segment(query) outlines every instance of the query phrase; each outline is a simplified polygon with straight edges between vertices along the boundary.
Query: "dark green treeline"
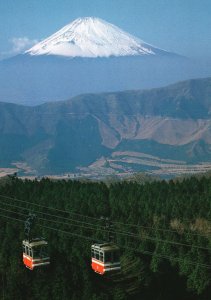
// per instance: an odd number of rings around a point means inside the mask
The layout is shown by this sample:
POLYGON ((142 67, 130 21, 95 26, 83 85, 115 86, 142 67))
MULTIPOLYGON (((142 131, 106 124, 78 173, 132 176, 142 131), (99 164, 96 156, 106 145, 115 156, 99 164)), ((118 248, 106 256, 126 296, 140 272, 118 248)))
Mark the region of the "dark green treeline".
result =
POLYGON ((210 299, 211 287, 211 254, 211 179, 205 177, 198 179, 194 177, 178 182, 155 182, 142 185, 134 183, 117 183, 107 186, 103 183, 85 183, 74 181, 53 181, 46 179, 31 181, 11 177, 8 181, 0 186, 0 194, 45 206, 46 208, 30 205, 24 202, 17 202, 0 196, 0 299, 9 300, 29 299, 36 300, 54 299, 59 300, 74 299, 95 300, 126 299, 187 300, 210 299), (108 234, 103 228, 103 221, 97 221, 101 216, 108 217, 114 222, 111 230, 114 239, 121 249, 122 272, 104 278, 92 272, 90 265, 90 244, 99 240, 106 240, 108 234), (11 219, 6 219, 3 215, 11 218, 24 220, 29 211, 36 213, 38 217, 34 235, 46 237, 49 243, 49 249, 51 257, 51 263, 49 267, 30 271, 22 265, 21 243, 24 236, 22 223, 11 219), (76 213, 98 219, 96 220, 81 216, 50 210, 46 207, 51 207, 76 213), (56 214, 61 217, 70 218, 69 225, 66 219, 57 218, 56 214), (62 230, 78 236, 70 235, 57 230, 62 230), (89 241, 79 236, 84 236, 92 239, 89 241), (53 227, 53 231, 41 226, 53 227))

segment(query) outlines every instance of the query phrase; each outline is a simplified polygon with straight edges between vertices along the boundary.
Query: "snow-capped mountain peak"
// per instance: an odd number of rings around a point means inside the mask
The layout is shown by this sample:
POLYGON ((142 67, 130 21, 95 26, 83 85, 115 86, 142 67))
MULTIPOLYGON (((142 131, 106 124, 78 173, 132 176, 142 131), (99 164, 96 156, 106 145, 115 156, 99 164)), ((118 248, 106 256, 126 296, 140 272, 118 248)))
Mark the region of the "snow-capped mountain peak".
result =
POLYGON ((116 26, 98 18, 90 17, 83 18, 78 18, 49 37, 37 44, 25 52, 30 55, 45 55, 43 54, 71 57, 100 57, 142 55, 155 55, 157 51, 162 51, 125 32, 116 26))

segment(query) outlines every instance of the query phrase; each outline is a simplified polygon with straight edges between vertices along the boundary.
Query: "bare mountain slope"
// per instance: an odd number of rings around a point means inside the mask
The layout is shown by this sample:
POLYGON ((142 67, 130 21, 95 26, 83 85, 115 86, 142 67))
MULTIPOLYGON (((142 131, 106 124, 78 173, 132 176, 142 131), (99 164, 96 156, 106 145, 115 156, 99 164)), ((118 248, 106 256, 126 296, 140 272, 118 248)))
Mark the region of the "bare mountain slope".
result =
POLYGON ((112 173, 113 169, 119 172, 142 170, 159 170, 163 164, 172 168, 174 163, 184 167, 185 162, 199 163, 211 160, 211 78, 183 82, 163 88, 150 90, 100 94, 89 94, 76 97, 66 101, 48 103, 34 107, 28 107, 11 104, 0 103, 0 163, 2 167, 9 166, 15 162, 25 162, 38 174, 72 172, 81 171, 90 166, 93 170, 100 167, 101 172, 108 171, 112 173))

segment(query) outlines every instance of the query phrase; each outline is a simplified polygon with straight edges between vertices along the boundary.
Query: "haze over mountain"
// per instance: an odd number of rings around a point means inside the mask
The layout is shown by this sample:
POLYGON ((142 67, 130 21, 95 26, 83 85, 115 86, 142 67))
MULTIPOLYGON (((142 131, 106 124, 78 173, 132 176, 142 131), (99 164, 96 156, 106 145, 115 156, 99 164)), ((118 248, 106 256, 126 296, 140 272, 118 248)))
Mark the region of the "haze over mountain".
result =
POLYGON ((65 172, 91 172, 96 169, 103 174, 107 172, 116 173, 146 170, 159 170, 164 163, 167 171, 178 163, 181 173, 185 163, 199 163, 210 161, 211 157, 211 78, 186 81, 163 88, 148 90, 98 94, 89 94, 73 98, 67 101, 48 103, 34 107, 29 107, 5 103, 0 103, 0 167, 9 167, 13 162, 17 166, 24 163, 36 174, 61 174, 65 172))
POLYGON ((158 87, 173 83, 176 81, 197 77, 204 77, 211 76, 211 70, 208 65, 202 66, 183 57, 154 47, 110 24, 97 18, 83 18, 76 20, 36 45, 23 54, 0 62, 0 99, 4 102, 10 102, 31 105, 35 105, 50 101, 63 100, 76 95, 87 93, 107 92, 158 87))

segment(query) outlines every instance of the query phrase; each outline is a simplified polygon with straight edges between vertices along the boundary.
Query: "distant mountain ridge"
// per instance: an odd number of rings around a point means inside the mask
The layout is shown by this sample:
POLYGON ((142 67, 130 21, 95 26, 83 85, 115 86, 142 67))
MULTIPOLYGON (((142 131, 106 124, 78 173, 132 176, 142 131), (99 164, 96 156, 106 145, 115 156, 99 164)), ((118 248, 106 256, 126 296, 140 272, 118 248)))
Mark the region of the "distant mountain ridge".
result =
POLYGON ((158 169, 162 161, 172 165, 174 160, 180 161, 181 166, 184 162, 195 163, 211 161, 211 78, 207 78, 182 82, 163 88, 139 91, 130 91, 115 93, 91 94, 83 95, 64 101, 48 103, 33 107, 29 107, 5 103, 0 103, 0 166, 5 167, 11 166, 11 163, 25 163, 36 174, 61 174, 65 172, 83 172, 83 168, 97 168, 118 172, 126 170, 141 170, 158 169), (156 168, 151 162, 156 161, 156 168))
POLYGON ((47 55, 31 56, 26 54, 14 57, 0 62, 0 97, 1 101, 29 105, 36 105, 47 102, 52 101, 64 100, 80 94, 90 93, 109 92, 134 89, 158 87, 164 85, 183 79, 187 79, 199 73, 204 75, 203 70, 199 72, 192 69, 193 65, 187 59, 174 55, 158 55, 130 56, 85 58, 83 57, 69 58, 61 56, 47 55))

